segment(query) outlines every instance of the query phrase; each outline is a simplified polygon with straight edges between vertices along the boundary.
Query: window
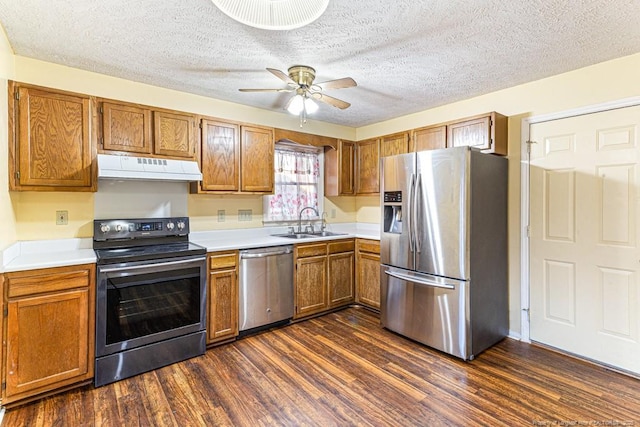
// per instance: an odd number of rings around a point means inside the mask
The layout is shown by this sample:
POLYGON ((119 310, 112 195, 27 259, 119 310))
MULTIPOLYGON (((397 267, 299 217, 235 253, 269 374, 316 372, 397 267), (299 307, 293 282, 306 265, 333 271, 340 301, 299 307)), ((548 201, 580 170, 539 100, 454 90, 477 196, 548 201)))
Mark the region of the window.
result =
MULTIPOLYGON (((274 195, 264 196, 264 222, 281 222, 298 220, 298 216, 301 209, 309 206, 321 213, 323 206, 323 172, 322 151, 314 147, 308 147, 295 144, 288 144, 278 143, 275 150, 274 167, 275 178, 274 195)), ((320 219, 312 210, 307 210, 303 215, 303 219, 320 219)))

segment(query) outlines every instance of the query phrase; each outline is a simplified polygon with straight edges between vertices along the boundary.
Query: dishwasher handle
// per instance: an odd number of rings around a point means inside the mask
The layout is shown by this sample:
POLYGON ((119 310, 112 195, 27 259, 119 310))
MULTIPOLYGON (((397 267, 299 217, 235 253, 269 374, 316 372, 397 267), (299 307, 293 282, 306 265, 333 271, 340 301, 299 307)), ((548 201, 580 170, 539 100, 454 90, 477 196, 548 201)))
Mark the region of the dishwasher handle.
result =
POLYGON ((289 249, 284 249, 284 250, 272 252, 252 253, 240 253, 240 258, 243 259, 252 259, 269 257, 273 256, 284 255, 292 253, 293 252, 289 249))

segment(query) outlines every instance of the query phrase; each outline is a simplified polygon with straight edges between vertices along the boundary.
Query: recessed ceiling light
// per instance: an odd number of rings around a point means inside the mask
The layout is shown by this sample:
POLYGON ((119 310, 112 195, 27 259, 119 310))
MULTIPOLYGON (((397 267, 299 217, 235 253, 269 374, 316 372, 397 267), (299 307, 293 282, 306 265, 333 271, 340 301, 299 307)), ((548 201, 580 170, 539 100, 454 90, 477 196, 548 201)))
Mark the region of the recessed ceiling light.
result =
POLYGON ((299 28, 313 22, 323 14, 330 0, 212 0, 213 4, 230 17, 239 22, 252 27, 269 30, 289 30, 299 28))

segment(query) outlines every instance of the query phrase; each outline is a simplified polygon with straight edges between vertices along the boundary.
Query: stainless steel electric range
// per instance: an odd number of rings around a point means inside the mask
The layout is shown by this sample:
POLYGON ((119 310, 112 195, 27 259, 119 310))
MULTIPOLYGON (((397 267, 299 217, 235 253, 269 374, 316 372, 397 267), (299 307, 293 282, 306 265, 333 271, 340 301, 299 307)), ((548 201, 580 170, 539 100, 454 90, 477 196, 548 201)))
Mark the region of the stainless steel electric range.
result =
POLYGON ((95 385, 100 386, 185 359, 204 354, 206 342, 206 249, 188 241, 189 221, 186 217, 171 218, 104 220, 95 220, 93 245, 97 258, 96 338, 95 385))

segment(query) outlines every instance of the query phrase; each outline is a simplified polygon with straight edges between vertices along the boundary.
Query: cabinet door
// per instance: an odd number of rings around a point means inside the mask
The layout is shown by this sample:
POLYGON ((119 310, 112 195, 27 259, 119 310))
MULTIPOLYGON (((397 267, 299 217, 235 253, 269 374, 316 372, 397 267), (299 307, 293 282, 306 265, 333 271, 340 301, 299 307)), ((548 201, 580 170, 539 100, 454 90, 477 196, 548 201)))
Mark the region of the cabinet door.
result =
POLYGON ((5 370, 6 376, 6 398, 3 403, 53 388, 90 376, 92 372, 93 360, 89 360, 90 356, 89 345, 90 324, 89 313, 89 290, 85 288, 59 293, 41 295, 23 299, 9 300, 6 332, 7 342, 7 354, 5 370))
POLYGON ((209 310, 207 334, 208 334, 208 343, 232 338, 238 335, 238 298, 237 275, 237 269, 233 269, 212 271, 209 276, 209 310))
POLYGON ((208 120, 202 120, 202 170, 203 178, 201 186, 204 191, 239 191, 239 185, 240 179, 239 175, 240 163, 239 136, 239 126, 234 124, 227 123, 208 120))
POLYGON ((101 110, 103 117, 103 149, 108 150, 150 154, 152 142, 151 112, 149 109, 133 105, 117 104, 105 102, 102 105, 101 110))
POLYGON ((16 149, 17 161, 15 178, 10 181, 12 190, 48 190, 71 191, 92 191, 92 153, 90 135, 90 123, 92 103, 89 97, 48 91, 25 87, 18 87, 17 122, 16 149))
POLYGON ((339 174, 339 195, 352 195, 355 193, 354 182, 354 173, 355 151, 355 143, 350 141, 339 141, 339 163, 340 167, 339 174))
POLYGON ((274 186, 274 150, 275 148, 272 129, 246 126, 241 126, 241 191, 246 192, 257 192, 272 193, 274 186))
POLYGON ((379 193, 379 139, 370 139, 357 142, 357 168, 356 172, 357 178, 357 194, 375 194, 379 193))
POLYGON ((385 136, 381 138, 380 145, 381 157, 385 157, 400 154, 404 154, 408 152, 409 144, 409 137, 407 132, 403 132, 401 133, 385 136))
POLYGON ((159 111, 154 111, 154 154, 173 157, 195 158, 196 124, 195 116, 187 114, 159 111))
POLYGON ((486 116, 451 124, 447 126, 447 147, 471 146, 483 149, 490 149, 490 127, 491 123, 490 116, 486 116))
POLYGON ((414 152, 428 150, 446 148, 446 128, 445 124, 440 126, 428 127, 413 130, 412 134, 410 151, 414 152))
POLYGON ((328 280, 329 302, 330 308, 336 307, 348 304, 353 302, 355 298, 354 277, 354 261, 355 257, 353 251, 349 252, 328 255, 328 280))
POLYGON ((298 259, 296 260, 296 278, 295 317, 297 318, 321 312, 328 308, 327 282, 327 257, 325 255, 298 259))
POLYGON ((338 140, 338 149, 331 149, 325 150, 324 163, 325 161, 325 184, 324 191, 326 196, 352 195, 355 193, 354 182, 355 142, 338 140))
POLYGON ((357 288, 358 302, 376 309, 380 309, 380 255, 376 254, 362 252, 358 254, 357 267, 357 288))

